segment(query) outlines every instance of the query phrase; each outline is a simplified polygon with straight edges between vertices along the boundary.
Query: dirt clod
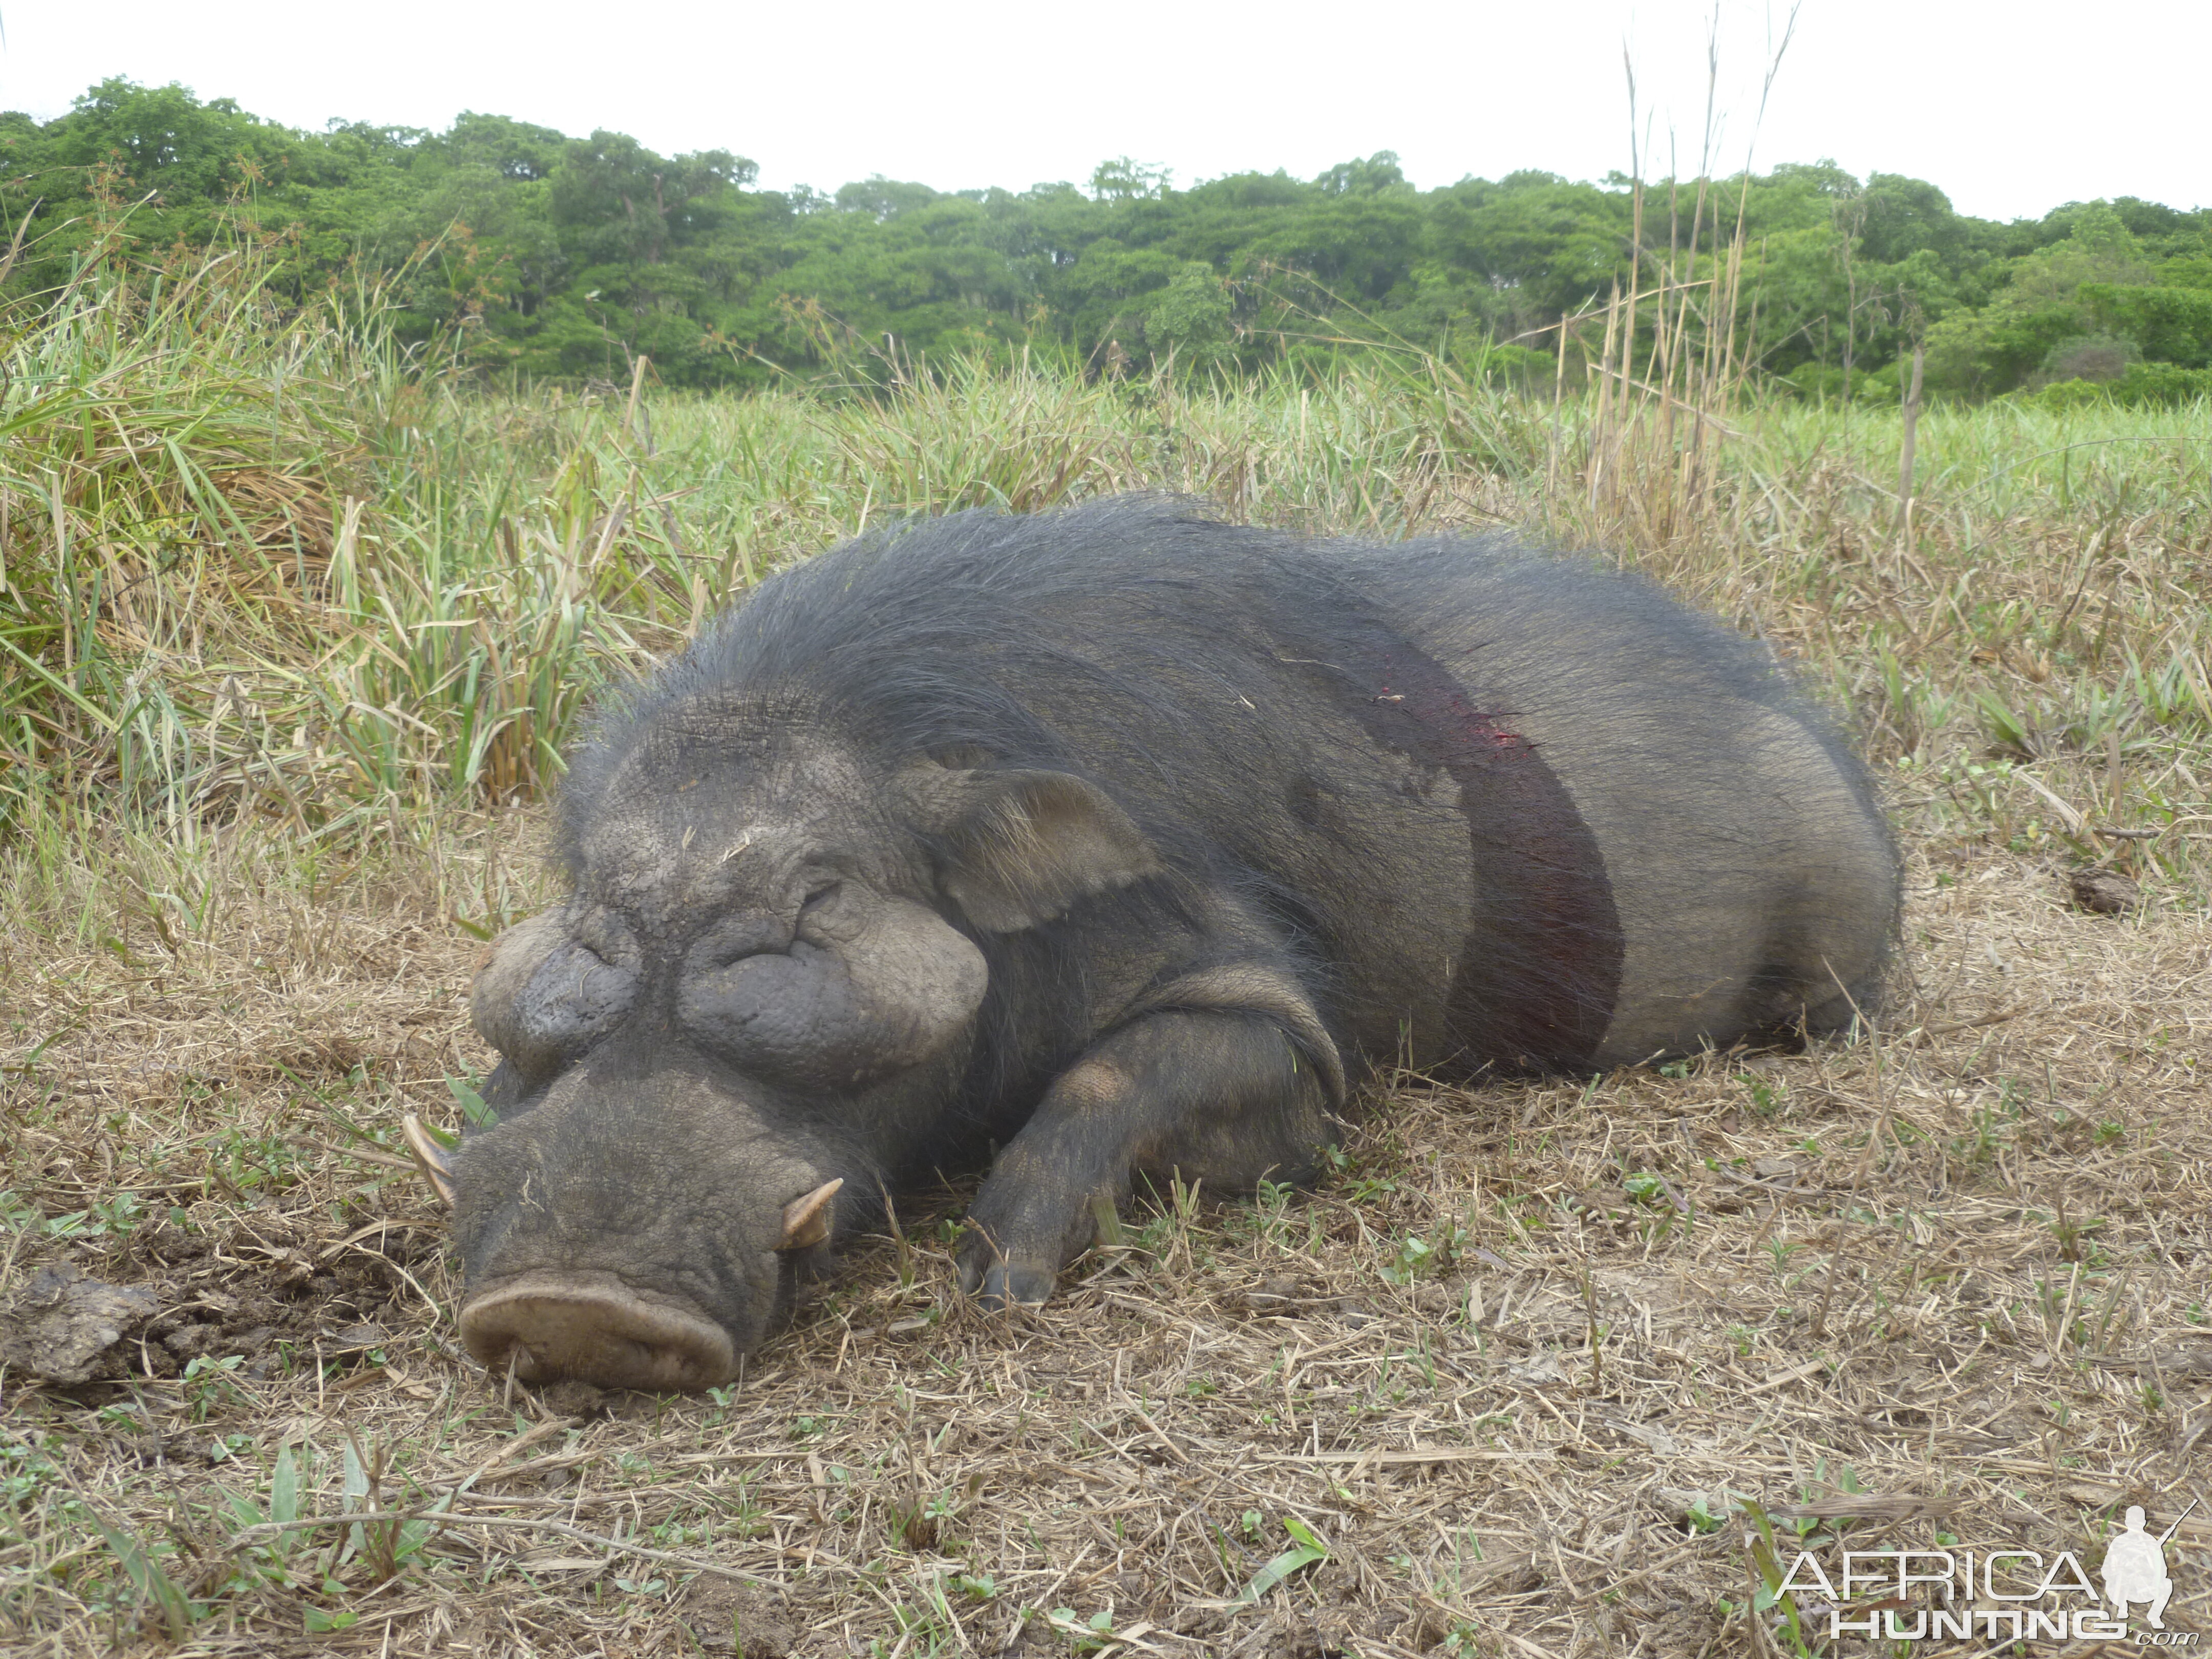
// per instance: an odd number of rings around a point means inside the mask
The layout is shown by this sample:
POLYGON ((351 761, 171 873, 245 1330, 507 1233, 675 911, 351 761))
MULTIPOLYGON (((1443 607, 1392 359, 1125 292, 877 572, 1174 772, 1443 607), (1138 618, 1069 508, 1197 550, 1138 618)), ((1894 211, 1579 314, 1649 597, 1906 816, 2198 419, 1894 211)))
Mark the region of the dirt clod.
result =
POLYGON ((86 1382, 102 1374, 113 1351, 159 1313, 158 1298, 143 1288, 114 1285, 88 1277, 70 1264, 58 1263, 40 1269, 0 1322, 0 1356, 10 1368, 23 1370, 43 1381, 66 1385, 86 1382))
POLYGON ((701 1649, 710 1654, 732 1656, 732 1659, 788 1659, 799 1637, 776 1601, 725 1579, 703 1578, 696 1582, 684 1600, 682 1618, 701 1649))
POLYGON ((570 1378, 560 1380, 540 1390, 540 1400, 551 1416, 588 1419, 607 1414, 611 1405, 608 1392, 586 1382, 570 1378))
POLYGON ((1283 1312, 1297 1302, 1304 1292, 1297 1279, 1285 1275, 1273 1275, 1265 1279, 1243 1293, 1242 1303, 1252 1313, 1283 1312))
POLYGON ((2097 915, 2120 915, 2136 907, 2142 900, 2137 883, 2111 870, 2087 868, 2073 871, 2069 883, 2072 901, 2080 908, 2097 915))

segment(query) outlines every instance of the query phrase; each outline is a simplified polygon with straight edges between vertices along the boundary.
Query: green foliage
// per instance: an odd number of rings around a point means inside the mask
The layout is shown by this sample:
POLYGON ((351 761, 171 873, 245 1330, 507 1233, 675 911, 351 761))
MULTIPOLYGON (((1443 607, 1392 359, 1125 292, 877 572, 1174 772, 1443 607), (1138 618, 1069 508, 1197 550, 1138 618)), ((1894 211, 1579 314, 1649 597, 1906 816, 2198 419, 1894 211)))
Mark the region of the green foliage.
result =
POLYGON ((1692 1533, 1698 1535, 1707 1535, 1718 1531, 1725 1525, 1729 1505, 1725 1500, 1717 1512, 1705 1496, 1699 1495, 1692 1500, 1686 1511, 1686 1520, 1692 1533))
POLYGON ((1756 1581, 1751 1607, 1753 1615, 1773 1620, 1776 1637, 1786 1639, 1794 1653, 1808 1656, 1811 1651, 1794 1591, 1781 1589, 1788 1576, 1776 1526, 1763 1506, 1752 1499, 1736 1499, 1735 1504, 1750 1517, 1751 1526, 1746 1534, 1746 1546, 1756 1581))
POLYGON ((1204 261, 1186 262, 1146 311, 1146 338, 1174 352, 1185 362, 1209 362, 1224 355, 1230 346, 1231 306, 1221 281, 1204 261))
POLYGON ((1326 1561, 1330 1555, 1327 1544, 1308 1526, 1295 1515, 1285 1515, 1282 1524, 1291 1541, 1291 1547, 1271 1559, 1255 1571, 1239 1591, 1234 1601, 1243 1604, 1256 1603, 1291 1576, 1308 1566, 1326 1561))
POLYGON ((2178 406, 2212 399, 2212 368, 2185 368, 2163 362, 2130 364, 2118 378, 2102 382, 2080 379, 2060 380, 2044 386, 2026 400, 2039 409, 2060 412, 2104 404, 2123 407, 2178 406))
POLYGON ((500 116, 464 113, 443 133, 353 122, 309 133, 265 122, 228 102, 113 79, 95 86, 56 121, 0 116, 0 204, 24 238, 0 285, 12 295, 61 295, 102 249, 201 247, 224 235, 265 246, 267 291, 291 306, 376 272, 397 343, 443 343, 467 367, 569 382, 625 382, 641 356, 671 387, 760 386, 789 374, 879 386, 956 357, 1000 363, 1046 347, 1109 376, 1169 361, 1197 375, 1290 363, 1311 373, 1349 350, 1408 345, 1458 362, 1468 342, 1530 353, 1492 368, 1533 388, 1562 368, 1577 383, 1597 343, 1571 326, 1563 360, 1554 330, 1680 250, 1745 236, 1735 349, 1823 404, 1893 392, 1877 375, 1924 335, 1934 392, 1978 397, 2069 377, 2068 342, 2110 335, 2147 362, 2212 362, 2212 219, 2131 199, 2066 205, 2041 221, 2002 225, 1960 215, 1934 184, 1892 173, 1860 179, 1826 161, 1717 184, 1662 181, 1647 190, 1640 221, 1628 179, 1588 184, 1534 170, 1417 191, 1389 151, 1340 163, 1311 179, 1247 173, 1178 188, 1169 172, 1123 157, 1100 163, 1086 181, 949 193, 878 175, 824 195, 757 190, 754 163, 724 149, 663 157, 619 132, 577 138, 500 116))
POLYGON ((1927 330, 1929 386, 1972 395, 2039 387, 2057 380, 2115 378, 2130 360, 2147 359, 2191 367, 2212 360, 2212 298, 2192 284, 2212 266, 2203 256, 2211 245, 2204 225, 2151 242, 2139 237, 2117 204, 2072 204, 2050 216, 2066 233, 2002 264, 2002 280, 1983 307, 1942 315, 1927 330))
POLYGON ((2134 343, 2146 358, 2189 369, 2212 366, 2212 289, 2173 286, 2123 286, 2109 283, 2086 283, 2077 291, 2090 316, 2102 326, 2134 343))
POLYGON ((94 1524, 110 1552, 140 1597, 157 1612, 172 1643, 185 1642, 205 1608, 191 1601, 161 1564, 162 1553, 157 1546, 149 1547, 127 1529, 110 1526, 105 1520, 94 1517, 94 1524))

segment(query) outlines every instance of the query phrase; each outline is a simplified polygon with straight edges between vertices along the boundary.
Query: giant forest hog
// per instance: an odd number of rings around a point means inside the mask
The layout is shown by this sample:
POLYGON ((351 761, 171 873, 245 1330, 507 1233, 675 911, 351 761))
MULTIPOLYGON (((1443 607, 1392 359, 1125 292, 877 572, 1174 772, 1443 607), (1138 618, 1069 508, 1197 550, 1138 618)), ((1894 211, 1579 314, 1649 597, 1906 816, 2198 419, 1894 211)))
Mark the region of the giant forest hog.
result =
POLYGON ((1755 644, 1675 604, 1648 582, 1486 540, 1370 545, 1224 526, 1175 502, 1122 499, 1039 518, 965 514, 865 538, 777 576, 607 713, 562 790, 560 845, 574 896, 505 934, 472 993, 477 1029, 504 1057, 487 1091, 502 1120, 447 1157, 417 1137, 454 1199, 468 1346, 493 1370, 654 1389, 726 1381, 839 1236, 882 1214, 882 1196, 941 1169, 989 1164, 958 1254, 963 1285, 991 1304, 1038 1302, 1139 1176, 1237 1189, 1311 1176, 1366 1067, 1400 1060, 1449 1073, 1607 1068, 1711 1046, 1834 1030, 1876 991, 1899 901, 1893 845, 1862 767, 1755 644))

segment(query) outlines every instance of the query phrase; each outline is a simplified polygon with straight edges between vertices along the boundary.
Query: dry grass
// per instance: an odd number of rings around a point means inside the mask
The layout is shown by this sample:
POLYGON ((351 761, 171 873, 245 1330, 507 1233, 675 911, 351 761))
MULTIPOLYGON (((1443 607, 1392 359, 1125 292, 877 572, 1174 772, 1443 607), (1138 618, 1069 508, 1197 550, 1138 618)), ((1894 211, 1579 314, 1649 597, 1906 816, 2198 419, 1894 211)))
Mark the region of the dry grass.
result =
MULTIPOLYGON (((948 1254, 957 1195, 872 1245, 727 1399, 502 1395, 452 1348, 441 1217, 387 1150, 401 1104, 451 1112, 443 1079, 483 1060, 459 1012, 467 948, 437 927, 406 872, 375 872, 307 912, 266 889, 216 940, 129 972, 114 955, 5 963, 18 1018, 66 1029, 10 1101, 13 1173, 47 1207, 94 1212, 69 1238, 20 1239, 12 1273, 57 1255, 162 1296, 130 1380, 11 1399, 18 1534, 5 1559, 21 1640, 46 1652, 123 1645, 146 1611, 81 1511, 156 1546, 185 1595, 222 1589, 191 1631, 191 1651, 682 1652, 727 1650, 734 1611, 751 1652, 1065 1650, 1105 1613, 1116 1633, 1164 1651, 1541 1652, 1748 1652, 1747 1561, 1730 1493, 1775 1510, 1859 1490, 1852 1540, 2093 1550, 2118 1502, 2169 1514, 2202 1491, 2212 1397, 2211 1146, 2198 1075, 2212 1020, 2202 918, 2166 909, 2120 921, 2071 911, 2051 872, 2003 850, 1922 842, 1912 873, 1915 977, 1878 1042, 1474 1094, 1404 1085, 1377 1103, 1328 1188, 1243 1205, 1171 1194, 1037 1319, 988 1320, 957 1297, 948 1254), (281 1558, 244 1529, 266 1512, 279 1449, 293 1446, 303 1515, 340 1514, 349 1444, 402 1511, 445 1498, 458 1517, 380 1588, 373 1538, 353 1554, 326 1528, 281 1558), (1296 1520, 1324 1543, 1327 1561, 1249 1607, 1237 1602, 1296 1520), (303 1634, 309 1609, 361 1617, 348 1632, 303 1634)), ((2179 1629, 2204 1622, 2212 1528, 2191 1518, 2179 1629)))
MULTIPOLYGON (((2212 1132, 2201 1079, 2212 1061, 2203 614, 2206 525, 2186 483, 2203 433, 2145 422, 2092 489, 2041 453, 2081 440, 1968 415, 1923 423, 1923 501, 1906 538, 1888 538, 1881 428, 1864 414, 1777 416, 1689 509, 1601 520, 1578 486, 1545 495, 1546 410, 1530 417, 1522 473, 1499 459, 1510 431, 1441 388, 1318 398, 1066 398, 1018 428, 945 399, 817 413, 781 463, 793 493, 687 501, 745 528, 670 534, 720 559, 725 588, 875 510, 1155 481, 1206 489, 1238 514, 1389 532, 1511 516, 1620 544, 1676 587, 1759 628, 1856 706, 1890 781, 1911 866, 1900 988, 1875 1032, 1805 1054, 1717 1055, 1674 1070, 1457 1092, 1404 1079, 1371 1101, 1337 1176, 1314 1194, 1164 1194, 1036 1317, 986 1319, 957 1296, 949 1258, 962 1193, 902 1216, 902 1237, 868 1242, 735 1390, 680 1400, 502 1389, 457 1353, 441 1218, 396 1153, 399 1113, 458 1115, 449 1083, 484 1067, 461 999, 475 943, 451 918, 494 924, 542 900, 539 808, 392 807, 373 837, 308 836, 276 801, 203 824, 190 847, 160 823, 75 840, 35 820, 12 843, 0 978, 9 1240, 0 1303, 54 1261, 157 1292, 162 1310, 103 1381, 66 1390, 6 1382, 0 1577, 12 1650, 562 1654, 1285 1653, 1718 1656, 1797 1650, 1753 1601, 1756 1520, 1858 1547, 2072 1548, 2094 1568, 2116 1505, 2208 1500, 2175 1538, 2173 1628, 2212 1625, 2212 1132), (2071 908, 2066 874, 2092 857, 2140 880, 2144 906, 2116 918, 2071 908), (965 422, 960 444, 927 441, 932 419, 965 422), (413 1515, 271 1530, 279 1519, 413 1515)), ((659 465, 748 453, 730 434, 789 415, 698 404, 664 412, 659 465)))

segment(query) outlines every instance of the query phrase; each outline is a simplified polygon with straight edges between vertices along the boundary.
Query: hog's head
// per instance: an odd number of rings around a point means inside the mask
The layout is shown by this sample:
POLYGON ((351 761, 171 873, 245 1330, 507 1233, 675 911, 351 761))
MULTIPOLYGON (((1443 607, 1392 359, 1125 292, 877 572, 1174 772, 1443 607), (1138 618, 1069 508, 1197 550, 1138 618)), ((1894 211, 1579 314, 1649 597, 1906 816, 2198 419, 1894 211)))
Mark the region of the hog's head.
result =
POLYGON ((466 1346, 493 1373, 650 1389, 695 1389, 724 1382, 776 1322, 799 1273, 821 1264, 837 1231, 868 1215, 906 1152, 931 1139, 972 1058, 989 974, 979 939, 1043 924, 1088 894, 1135 879, 1156 867, 1152 845, 1108 796, 1072 774, 915 763, 872 768, 840 744, 787 727, 732 723, 665 720, 569 817, 570 899, 503 933, 471 990, 475 1027, 504 1059, 502 1121, 468 1138, 450 1158, 417 1143, 450 1193, 468 1286, 459 1320, 466 1346))

